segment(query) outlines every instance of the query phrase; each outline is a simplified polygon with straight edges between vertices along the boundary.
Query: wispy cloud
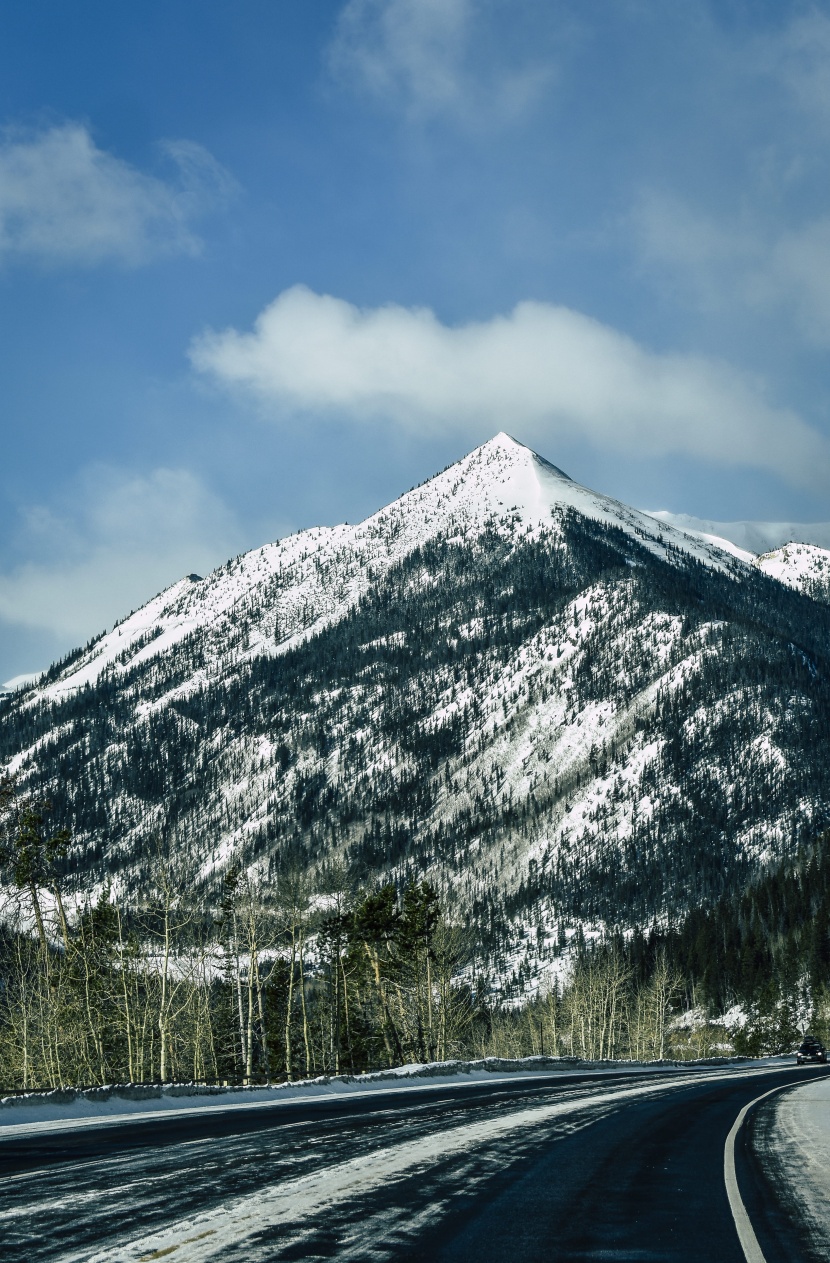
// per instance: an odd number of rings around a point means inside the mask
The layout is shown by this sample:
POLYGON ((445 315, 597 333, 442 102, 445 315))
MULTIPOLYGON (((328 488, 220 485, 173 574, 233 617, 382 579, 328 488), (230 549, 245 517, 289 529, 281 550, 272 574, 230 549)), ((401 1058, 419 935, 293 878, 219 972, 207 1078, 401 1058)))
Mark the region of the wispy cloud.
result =
POLYGON ((651 456, 686 455, 718 463, 769 469, 796 485, 824 485, 830 475, 830 445, 793 412, 770 405, 761 385, 722 363, 698 356, 652 353, 621 332, 568 308, 537 302, 523 302, 507 315, 456 327, 444 326, 430 310, 388 306, 367 310, 299 286, 286 291, 259 315, 252 332, 205 332, 191 347, 192 364, 228 387, 253 395, 276 415, 289 416, 299 411, 339 416, 351 423, 384 422, 415 431, 458 432, 472 439, 506 427, 531 440, 579 436, 598 446, 651 456))
POLYGON ((161 147, 174 172, 170 181, 143 172, 97 146, 85 124, 70 122, 36 132, 6 131, 0 140, 0 257, 23 256, 51 264, 93 265, 107 261, 136 266, 160 255, 198 252, 201 243, 193 228, 193 220, 226 199, 235 186, 232 178, 203 147, 191 141, 166 141, 161 147))
POLYGON ((735 216, 717 216, 673 196, 652 192, 640 196, 631 216, 640 257, 646 267, 668 277, 706 311, 742 308, 757 315, 779 317, 783 312, 793 320, 806 343, 830 346, 830 216, 820 216, 792 226, 773 222, 747 209, 735 216))
POLYGON ((770 76, 788 89, 800 106, 815 120, 830 126, 830 16, 818 7, 813 7, 798 14, 781 29, 757 38, 752 42, 751 53, 754 64, 760 72, 770 76))
POLYGON ((411 120, 418 121, 444 116, 474 127, 508 123, 522 116, 540 97, 554 76, 554 64, 549 56, 522 54, 511 58, 503 46, 497 51, 479 46, 477 36, 492 20, 492 5, 484 6, 481 0, 348 0, 340 15, 327 57, 329 69, 336 79, 404 113, 411 120))
POLYGON ((701 179, 693 192, 667 180, 653 182, 636 196, 630 222, 638 258, 653 275, 667 284, 673 298, 704 309, 775 320, 784 337, 794 334, 805 344, 830 346, 830 216, 825 212, 830 122, 830 15, 815 7, 785 19, 782 5, 782 19, 775 27, 720 42, 711 64, 718 92, 733 103, 722 111, 724 136, 733 144, 731 164, 739 178, 733 181, 723 174, 714 186, 701 179))
POLYGON ((194 571, 203 573, 240 549, 240 531, 232 513, 191 471, 160 468, 141 478, 100 467, 89 471, 66 493, 64 508, 33 506, 25 512, 17 550, 29 559, 0 573, 0 620, 19 626, 48 631, 70 643, 82 643, 180 577, 194 571))

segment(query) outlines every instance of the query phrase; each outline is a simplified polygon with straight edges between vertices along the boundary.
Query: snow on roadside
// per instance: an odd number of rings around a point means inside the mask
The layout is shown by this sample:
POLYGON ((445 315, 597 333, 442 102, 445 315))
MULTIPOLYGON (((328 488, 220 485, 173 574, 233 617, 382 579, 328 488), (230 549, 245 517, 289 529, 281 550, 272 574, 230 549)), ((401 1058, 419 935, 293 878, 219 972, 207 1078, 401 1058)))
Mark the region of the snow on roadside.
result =
POLYGON ((809 1230, 813 1244, 818 1250, 817 1257, 830 1258, 830 1077, 815 1078, 774 1098, 774 1139, 776 1167, 786 1183, 789 1198, 798 1209, 809 1230))
POLYGON ((778 1065, 780 1058, 755 1060, 735 1057, 720 1057, 678 1062, 593 1061, 539 1056, 520 1059, 485 1058, 480 1060, 414 1064, 362 1075, 323 1076, 315 1079, 262 1087, 227 1087, 188 1083, 145 1085, 113 1085, 87 1089, 61 1089, 0 1098, 0 1140, 41 1131, 60 1131, 151 1119, 162 1114, 169 1117, 188 1115, 207 1109, 223 1110, 303 1103, 311 1100, 395 1091, 400 1089, 423 1090, 450 1084, 456 1085, 532 1078, 541 1073, 556 1072, 566 1077, 578 1074, 662 1073, 699 1068, 740 1069, 778 1065))

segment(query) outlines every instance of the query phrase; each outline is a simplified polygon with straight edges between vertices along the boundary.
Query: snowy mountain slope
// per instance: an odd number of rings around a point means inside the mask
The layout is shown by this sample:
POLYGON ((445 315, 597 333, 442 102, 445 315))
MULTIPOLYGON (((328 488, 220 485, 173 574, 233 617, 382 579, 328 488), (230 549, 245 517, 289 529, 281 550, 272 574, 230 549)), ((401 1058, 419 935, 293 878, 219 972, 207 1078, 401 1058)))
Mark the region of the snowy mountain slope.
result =
POLYGON ((721 547, 658 524, 648 516, 582 486, 503 432, 448 469, 356 526, 316 527, 234 559, 204 579, 193 576, 180 580, 97 640, 43 688, 32 691, 31 703, 94 683, 107 668, 119 674, 167 651, 198 629, 210 631, 215 658, 222 658, 222 646, 243 618, 248 632, 242 655, 278 654, 341 615, 394 565, 418 547, 439 536, 466 541, 490 527, 513 533, 519 524, 535 533, 551 530, 553 512, 568 509, 621 528, 661 557, 671 548, 683 550, 711 567, 729 569, 721 547), (262 617, 252 614, 255 605, 262 617))
POLYGON ((184 579, 24 693, 0 700, 0 765, 47 789, 59 815, 76 833, 71 880, 87 887, 106 878, 138 895, 145 879, 149 839, 162 834, 192 881, 210 888, 230 856, 272 867, 288 855, 312 867, 343 855, 365 879, 426 873, 449 893, 480 937, 481 959, 511 986, 524 987, 547 968, 577 924, 645 924, 737 887, 763 863, 830 824, 830 609, 725 552, 582 487, 503 434, 359 525, 309 531, 240 557, 204 579, 184 579))
POLYGON ((757 559, 756 554, 740 547, 729 539, 712 533, 700 531, 687 526, 675 528, 682 530, 687 537, 700 541, 725 552, 748 565, 756 564, 757 559))
POLYGON ((756 564, 764 573, 819 599, 830 600, 830 550, 812 545, 788 542, 785 546, 760 556, 756 564))

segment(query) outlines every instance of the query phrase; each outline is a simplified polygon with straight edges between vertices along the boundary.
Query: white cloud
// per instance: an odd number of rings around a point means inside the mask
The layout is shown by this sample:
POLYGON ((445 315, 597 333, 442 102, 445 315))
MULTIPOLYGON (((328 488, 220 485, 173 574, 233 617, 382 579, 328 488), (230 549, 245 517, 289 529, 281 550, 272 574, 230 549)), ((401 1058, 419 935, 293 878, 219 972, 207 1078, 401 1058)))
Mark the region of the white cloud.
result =
POLYGON ((579 436, 601 447, 650 457, 675 454, 771 470, 795 484, 826 486, 830 470, 828 443, 793 412, 769 405, 759 384, 721 363, 700 357, 650 352, 627 336, 573 310, 538 302, 522 302, 508 315, 457 327, 443 326, 431 311, 390 306, 367 310, 299 286, 286 291, 261 313, 252 332, 206 332, 191 345, 192 364, 231 388, 252 394, 276 413, 303 412, 338 415, 351 422, 384 421, 414 431, 458 432, 476 439, 505 427, 532 441, 579 436))
POLYGON ((188 141, 168 141, 161 147, 175 169, 175 178, 168 182, 143 172, 96 146, 86 126, 71 122, 34 133, 7 130, 0 140, 0 256, 23 255, 49 263, 91 265, 111 260, 132 266, 162 254, 197 252, 201 245, 190 224, 194 218, 228 196, 234 186, 231 178, 203 147, 188 141))
MULTIPOLYGON (((503 46, 495 56, 492 49, 476 49, 476 35, 492 16, 483 12, 482 0, 350 0, 341 12, 328 55, 329 68, 335 77, 381 101, 402 109, 410 119, 424 119, 444 114, 472 126, 511 122, 537 101, 554 74, 550 60, 524 56, 511 66, 503 46)), ((514 17, 507 5, 507 21, 514 17)))
POLYGON ((112 470, 100 468, 88 471, 67 497, 69 507, 62 511, 36 506, 26 512, 18 548, 30 559, 0 575, 0 619, 9 624, 48 631, 75 644, 85 641, 177 579, 190 572, 204 573, 238 550, 241 536, 234 518, 221 501, 189 471, 160 468, 145 477, 127 477, 112 470))

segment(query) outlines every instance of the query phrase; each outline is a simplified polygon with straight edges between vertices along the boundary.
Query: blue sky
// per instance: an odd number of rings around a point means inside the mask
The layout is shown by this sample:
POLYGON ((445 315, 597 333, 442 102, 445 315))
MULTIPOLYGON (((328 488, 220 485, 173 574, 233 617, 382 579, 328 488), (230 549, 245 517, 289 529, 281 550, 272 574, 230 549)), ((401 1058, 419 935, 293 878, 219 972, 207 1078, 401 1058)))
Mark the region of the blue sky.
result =
POLYGON ((830 184, 830 5, 686 0, 199 0, 119 5, 109 0, 1 0, 0 8, 0 334, 2 338, 2 456, 0 476, 0 680, 41 668, 189 570, 203 571, 229 555, 305 525, 357 520, 504 428, 586 483, 636 505, 714 518, 814 521, 830 519, 830 184))

